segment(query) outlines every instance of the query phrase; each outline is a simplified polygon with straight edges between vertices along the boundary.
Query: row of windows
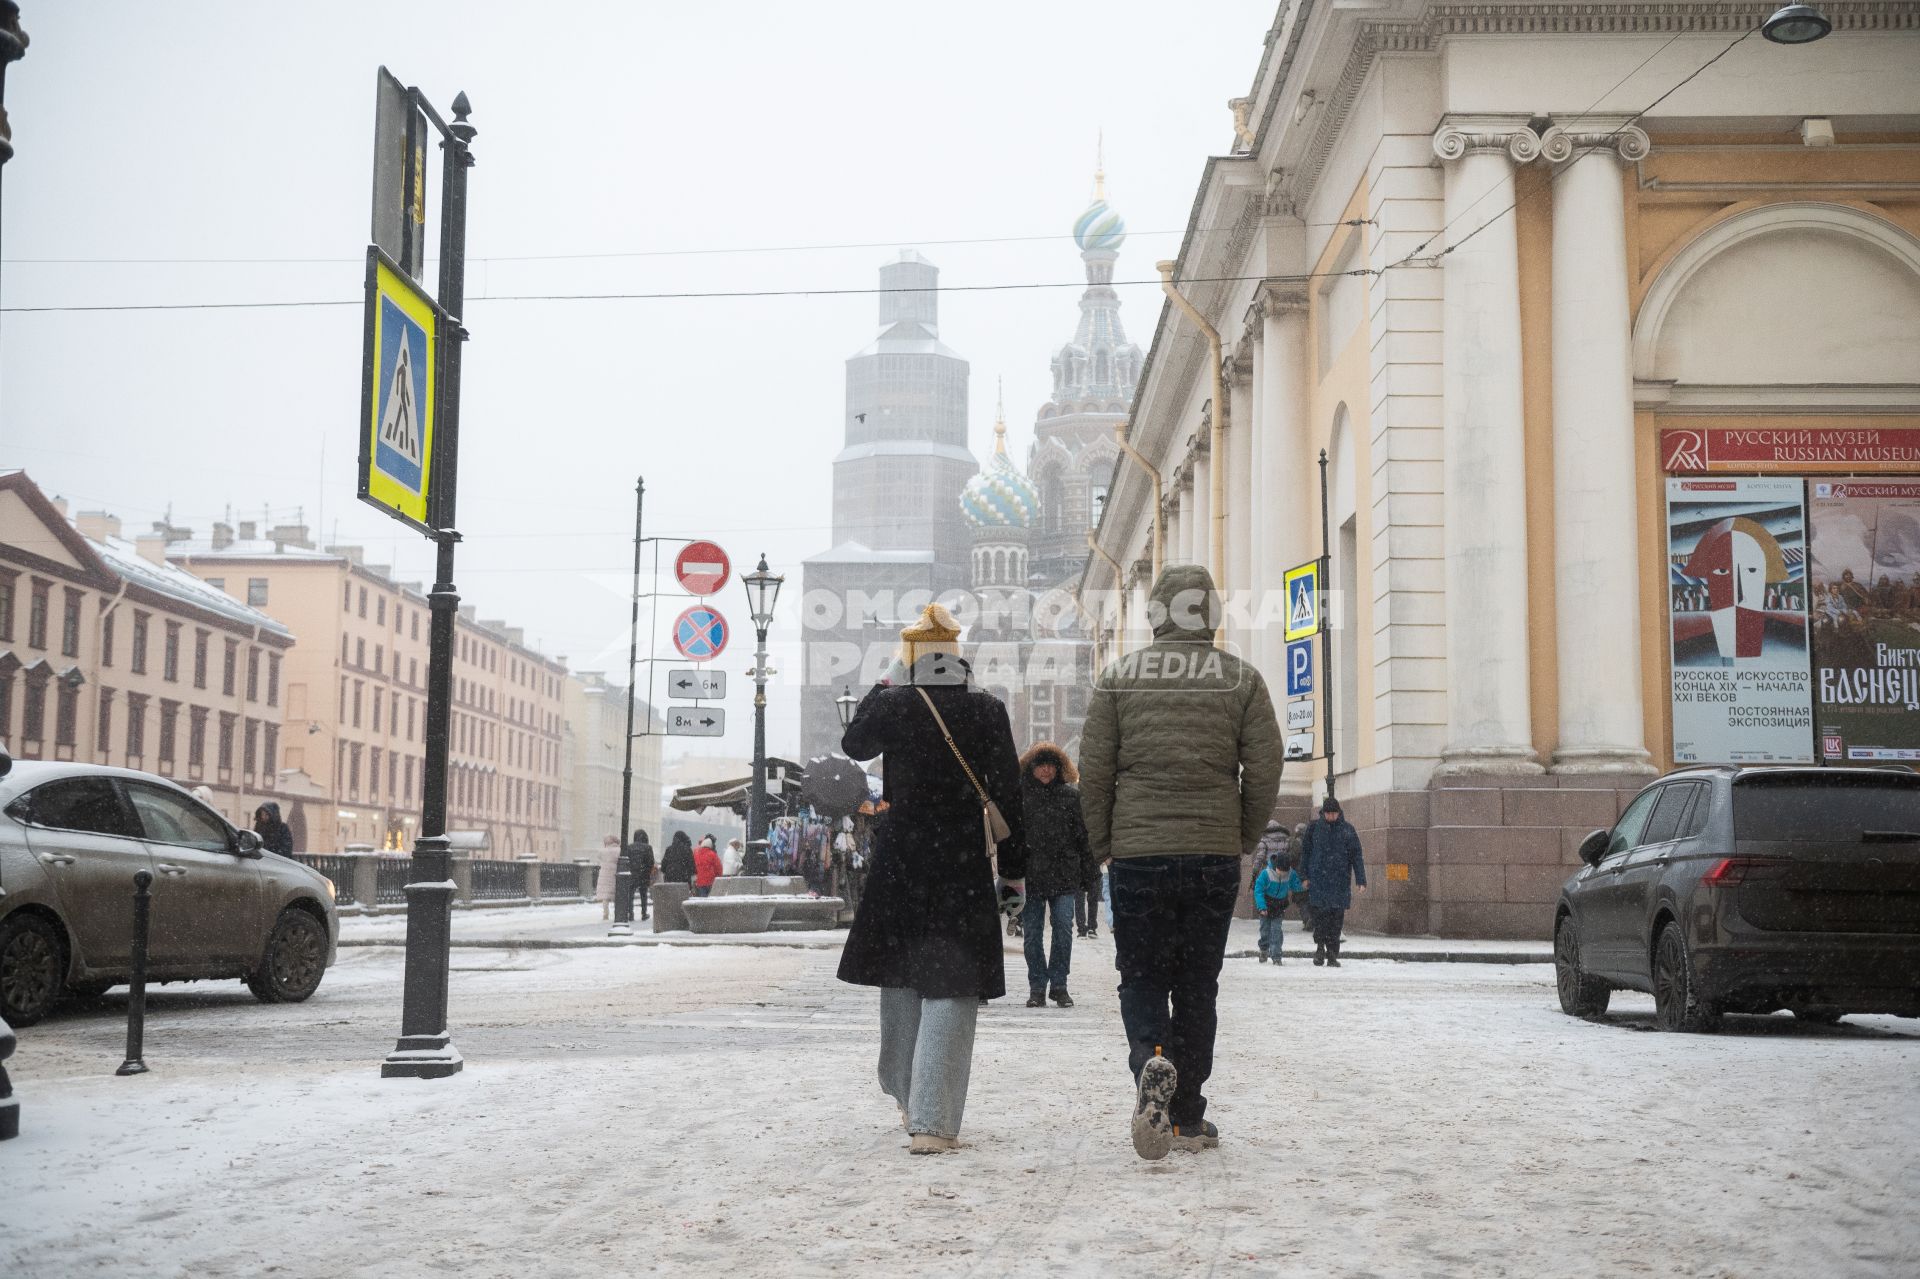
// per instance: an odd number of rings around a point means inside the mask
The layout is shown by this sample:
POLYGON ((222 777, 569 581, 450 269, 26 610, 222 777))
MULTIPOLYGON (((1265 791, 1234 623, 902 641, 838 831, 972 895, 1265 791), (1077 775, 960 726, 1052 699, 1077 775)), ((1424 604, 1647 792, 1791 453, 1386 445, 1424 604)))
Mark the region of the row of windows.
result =
MULTIPOLYGON (((412 641, 420 640, 420 620, 422 610, 415 608, 410 612, 396 600, 391 609, 395 634, 407 633, 412 641)), ((356 614, 361 619, 368 618, 369 592, 367 586, 348 580, 344 585, 343 611, 356 614)), ((373 596, 375 624, 382 627, 386 625, 389 610, 387 597, 383 594, 373 596)))
MULTIPOLYGON (((52 609, 52 583, 35 577, 30 583, 26 646, 43 651, 48 649, 48 634, 52 609)), ((62 588, 60 654, 78 658, 80 647, 81 605, 83 592, 73 588, 62 588)), ((0 642, 15 642, 15 617, 18 574, 8 572, 0 575, 0 642)))
MULTIPOLYGON (((364 669, 370 669, 377 675, 386 675, 386 651, 383 645, 376 643, 373 647, 373 660, 370 668, 367 661, 367 643, 364 637, 351 637, 342 634, 340 664, 364 669)), ((417 658, 409 658, 405 683, 419 688, 419 663, 417 658)), ((401 678, 400 655, 397 649, 393 655, 392 677, 397 679, 401 678)))
MULTIPOLYGON (((269 598, 269 586, 267 577, 251 577, 247 579, 246 602, 250 607, 265 608, 269 598)), ((225 577, 206 577, 205 581, 209 586, 225 591, 225 577)))
MULTIPOLYGON (((397 735, 401 733, 401 695, 396 691, 373 688, 369 699, 365 680, 341 678, 338 722, 360 728, 363 722, 363 710, 370 709, 371 730, 376 733, 384 731, 397 735), (386 711, 384 721, 386 726, 383 731, 383 707, 386 711)), ((420 704, 418 699, 409 696, 405 701, 405 740, 415 741, 416 721, 420 704)))
POLYGON ((408 805, 414 802, 416 768, 424 781, 424 762, 396 751, 354 743, 337 743, 336 786, 344 779, 344 798, 353 801, 362 801, 363 775, 366 791, 365 800, 376 803, 382 799, 383 766, 385 787, 384 794, 387 801, 408 805))
MULTIPOLYGON (((270 780, 276 775, 280 726, 274 723, 225 711, 218 712, 215 763, 219 782, 231 781, 237 744, 239 748, 241 774, 249 784, 257 777, 270 780)), ((151 698, 145 694, 128 692, 119 718, 124 724, 124 765, 130 768, 146 768, 151 698)), ((158 699, 155 745, 156 771, 169 776, 177 771, 181 702, 171 699, 158 699)), ((209 707, 194 705, 183 708, 187 711, 185 774, 195 782, 206 776, 209 707)), ((101 763, 112 763, 117 691, 103 686, 99 691, 96 753, 101 763)))

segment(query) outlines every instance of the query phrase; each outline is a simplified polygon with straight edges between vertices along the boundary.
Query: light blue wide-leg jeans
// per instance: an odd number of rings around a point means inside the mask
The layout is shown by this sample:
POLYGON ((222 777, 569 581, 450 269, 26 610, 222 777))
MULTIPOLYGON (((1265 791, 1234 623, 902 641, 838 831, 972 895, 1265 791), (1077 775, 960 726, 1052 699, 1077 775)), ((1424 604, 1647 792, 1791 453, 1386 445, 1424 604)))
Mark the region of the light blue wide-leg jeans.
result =
POLYGON ((881 990, 881 1042, 878 1075, 882 1089, 907 1111, 909 1132, 957 1138, 962 1122, 969 1082, 978 1008, 977 996, 925 999, 912 989, 888 987, 881 990))

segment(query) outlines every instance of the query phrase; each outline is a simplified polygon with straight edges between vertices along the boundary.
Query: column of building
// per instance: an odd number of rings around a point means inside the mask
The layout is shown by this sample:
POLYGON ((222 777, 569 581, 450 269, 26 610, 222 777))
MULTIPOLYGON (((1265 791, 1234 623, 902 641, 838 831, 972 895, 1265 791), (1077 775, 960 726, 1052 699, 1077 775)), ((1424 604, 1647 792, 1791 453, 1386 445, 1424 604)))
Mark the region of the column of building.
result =
MULTIPOLYGON (((1268 497, 1259 507, 1258 555, 1255 585, 1265 603, 1282 595, 1286 567, 1307 558, 1312 486, 1305 467, 1308 392, 1307 371, 1307 309, 1305 293, 1296 287, 1264 287, 1260 305, 1261 341, 1259 370, 1262 442, 1258 486, 1268 497)), ((1284 607, 1263 633, 1263 667, 1270 675, 1281 670, 1284 659, 1284 607)))
POLYGON ((1450 118, 1433 137, 1433 149, 1444 165, 1446 235, 1443 252, 1443 359, 1448 735, 1438 773, 1520 773, 1542 772, 1531 743, 1524 417, 1518 250, 1515 222, 1515 166, 1538 156, 1539 139, 1523 117, 1450 118))

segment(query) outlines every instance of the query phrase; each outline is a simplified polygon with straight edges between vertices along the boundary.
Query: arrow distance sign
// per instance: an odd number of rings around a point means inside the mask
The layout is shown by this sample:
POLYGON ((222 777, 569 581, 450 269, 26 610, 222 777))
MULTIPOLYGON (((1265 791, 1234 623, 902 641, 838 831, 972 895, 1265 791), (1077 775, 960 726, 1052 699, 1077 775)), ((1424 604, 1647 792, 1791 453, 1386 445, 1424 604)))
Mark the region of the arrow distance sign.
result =
POLYGON ((726 673, 721 670, 705 670, 688 666, 688 668, 670 668, 667 677, 669 696, 676 698, 704 700, 721 700, 726 696, 726 673))
POLYGON ((691 706, 668 706, 665 711, 665 734, 670 735, 706 737, 721 737, 725 731, 725 713, 723 709, 695 705, 691 706))

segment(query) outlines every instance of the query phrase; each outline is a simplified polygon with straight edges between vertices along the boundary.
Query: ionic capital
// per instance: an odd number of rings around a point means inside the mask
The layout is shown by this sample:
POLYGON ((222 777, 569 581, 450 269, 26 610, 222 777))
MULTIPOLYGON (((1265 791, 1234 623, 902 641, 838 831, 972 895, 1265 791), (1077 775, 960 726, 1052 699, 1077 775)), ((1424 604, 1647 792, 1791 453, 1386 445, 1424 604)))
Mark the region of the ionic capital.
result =
POLYGON ((1444 123, 1433 136, 1432 144, 1435 155, 1443 162, 1455 161, 1475 152, 1505 151, 1516 163, 1528 163, 1539 156, 1541 138, 1525 123, 1492 118, 1479 119, 1463 118, 1444 123))
POLYGON ((1570 129, 1556 125, 1547 129, 1540 139, 1540 155, 1553 164, 1568 162, 1579 155, 1595 151, 1611 152, 1622 163, 1632 163, 1644 159, 1650 152, 1650 140, 1646 132, 1635 125, 1624 123, 1609 129, 1596 122, 1580 122, 1586 126, 1570 129))

